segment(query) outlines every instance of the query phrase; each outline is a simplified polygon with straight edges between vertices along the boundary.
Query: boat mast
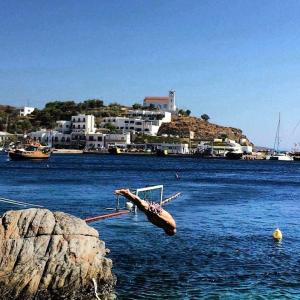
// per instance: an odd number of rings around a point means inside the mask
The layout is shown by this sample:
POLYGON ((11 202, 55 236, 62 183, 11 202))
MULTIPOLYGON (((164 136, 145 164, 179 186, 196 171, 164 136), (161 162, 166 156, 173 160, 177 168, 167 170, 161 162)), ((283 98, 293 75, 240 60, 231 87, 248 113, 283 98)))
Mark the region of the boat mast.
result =
POLYGON ((279 114, 279 118, 277 126, 275 139, 274 144, 274 148, 273 146, 274 152, 279 152, 280 136, 279 138, 280 128, 280 124, 281 120, 280 113, 279 114))

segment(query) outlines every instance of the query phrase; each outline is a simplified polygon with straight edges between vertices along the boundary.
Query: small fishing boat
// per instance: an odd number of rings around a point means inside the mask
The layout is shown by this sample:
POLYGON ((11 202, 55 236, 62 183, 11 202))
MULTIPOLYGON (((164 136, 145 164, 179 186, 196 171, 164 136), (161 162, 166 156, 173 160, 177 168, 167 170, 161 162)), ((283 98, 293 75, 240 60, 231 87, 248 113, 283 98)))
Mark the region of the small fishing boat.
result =
POLYGON ((40 144, 37 143, 33 144, 25 145, 25 147, 9 151, 8 154, 10 159, 13 160, 20 160, 47 159, 50 157, 50 153, 49 148, 41 146, 40 144))

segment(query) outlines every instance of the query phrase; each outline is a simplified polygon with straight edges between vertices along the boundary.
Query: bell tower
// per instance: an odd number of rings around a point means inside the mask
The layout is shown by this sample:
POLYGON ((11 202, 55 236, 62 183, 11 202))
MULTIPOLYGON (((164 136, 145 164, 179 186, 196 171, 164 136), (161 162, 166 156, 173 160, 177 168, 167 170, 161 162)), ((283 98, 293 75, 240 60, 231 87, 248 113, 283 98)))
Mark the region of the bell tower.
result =
POLYGON ((176 106, 175 97, 176 93, 175 90, 170 90, 169 93, 169 110, 173 112, 176 111, 176 106))

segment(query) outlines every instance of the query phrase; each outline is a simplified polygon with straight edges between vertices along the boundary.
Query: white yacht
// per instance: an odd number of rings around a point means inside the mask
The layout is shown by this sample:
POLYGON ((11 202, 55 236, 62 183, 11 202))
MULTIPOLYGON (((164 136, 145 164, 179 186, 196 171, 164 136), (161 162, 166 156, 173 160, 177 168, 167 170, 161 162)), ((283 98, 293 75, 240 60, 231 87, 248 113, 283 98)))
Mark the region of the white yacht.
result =
POLYGON ((293 161, 293 157, 291 156, 287 153, 278 153, 274 152, 269 158, 269 160, 287 161, 293 161))
POLYGON ((279 118, 277 127, 276 132, 275 140, 274 145, 274 151, 267 159, 271 160, 282 161, 292 161, 294 160, 292 156, 285 152, 280 152, 279 150, 280 138, 279 134, 280 130, 280 112, 279 114, 279 118))

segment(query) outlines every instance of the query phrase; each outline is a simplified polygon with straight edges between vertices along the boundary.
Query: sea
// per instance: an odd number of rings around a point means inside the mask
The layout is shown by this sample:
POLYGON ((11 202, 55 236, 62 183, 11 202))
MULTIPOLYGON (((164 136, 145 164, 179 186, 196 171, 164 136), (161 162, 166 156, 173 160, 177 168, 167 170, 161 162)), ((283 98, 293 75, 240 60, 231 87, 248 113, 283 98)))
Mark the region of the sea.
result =
MULTIPOLYGON (((117 278, 116 292, 118 299, 300 299, 300 162, 210 160, 188 157, 122 156, 98 155, 53 155, 48 161, 9 161, 6 155, 0 154, 0 197, 41 205, 55 211, 62 211, 83 218, 100 215, 110 212, 107 208, 115 207, 114 190, 118 188, 139 188, 149 185, 164 185, 164 196, 179 192, 183 194, 165 206, 175 219, 177 224, 177 234, 172 237, 165 235, 163 231, 149 223, 142 213, 124 215, 91 223, 89 224, 97 229, 110 252, 108 256, 113 260, 113 271, 117 278), (279 243, 273 240, 272 233, 277 227, 282 231, 283 239, 279 243)), ((23 208, 0 202, 0 211, 1 215, 7 210, 23 208)))

